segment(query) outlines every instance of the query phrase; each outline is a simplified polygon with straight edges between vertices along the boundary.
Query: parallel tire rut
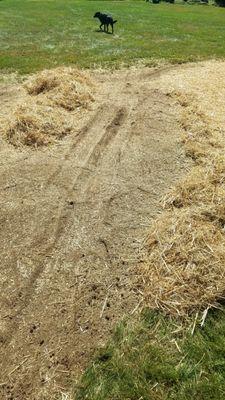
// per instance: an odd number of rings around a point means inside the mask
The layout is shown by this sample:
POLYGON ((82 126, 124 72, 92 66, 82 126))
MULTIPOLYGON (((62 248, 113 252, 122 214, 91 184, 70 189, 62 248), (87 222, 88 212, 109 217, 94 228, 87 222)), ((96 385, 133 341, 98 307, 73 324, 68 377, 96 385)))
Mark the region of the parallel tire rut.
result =
POLYGON ((0 398, 7 400, 57 400, 63 391, 69 399, 72 381, 79 378, 95 349, 102 346, 109 337, 115 324, 137 306, 140 294, 135 288, 135 279, 139 255, 142 251, 142 241, 146 234, 148 226, 159 210, 159 200, 177 178, 181 176, 186 165, 184 156, 178 144, 179 132, 176 103, 158 89, 158 80, 163 72, 146 69, 104 72, 94 71, 93 78, 99 83, 95 106, 76 134, 63 140, 59 145, 43 151, 22 150, 22 154, 6 145, 1 151, 0 186, 9 188, 1 192, 0 218, 2 223, 1 248, 1 272, 2 290, 0 300, 2 315, 0 322, 0 356, 2 363, 0 374, 0 398))

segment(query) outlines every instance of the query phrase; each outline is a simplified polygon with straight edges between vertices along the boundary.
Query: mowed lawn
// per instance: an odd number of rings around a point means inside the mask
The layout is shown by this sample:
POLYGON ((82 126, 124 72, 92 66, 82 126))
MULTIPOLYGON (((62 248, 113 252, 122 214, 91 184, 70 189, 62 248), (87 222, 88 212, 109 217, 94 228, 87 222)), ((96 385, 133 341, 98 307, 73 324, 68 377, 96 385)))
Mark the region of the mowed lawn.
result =
POLYGON ((123 62, 127 64, 134 63, 137 59, 142 59, 151 64, 163 59, 173 62, 182 62, 210 58, 223 58, 225 54, 225 9, 212 6, 190 5, 181 3, 172 5, 168 4, 153 5, 142 0, 125 1, 57 0, 1 0, 0 5, 0 69, 5 71, 18 71, 22 73, 28 73, 36 70, 63 64, 73 64, 83 67, 91 67, 102 64, 106 65, 110 64, 119 65, 123 62), (110 13, 119 21, 115 26, 115 35, 108 35, 97 31, 99 24, 92 16, 98 10, 110 13))

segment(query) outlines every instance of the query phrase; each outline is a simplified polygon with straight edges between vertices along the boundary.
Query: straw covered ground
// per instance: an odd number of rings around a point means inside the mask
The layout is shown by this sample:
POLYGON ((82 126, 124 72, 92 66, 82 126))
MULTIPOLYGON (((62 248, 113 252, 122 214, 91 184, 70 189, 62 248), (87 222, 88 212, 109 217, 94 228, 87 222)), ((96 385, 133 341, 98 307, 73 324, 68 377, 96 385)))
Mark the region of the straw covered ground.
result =
MULTIPOLYGON (((224 196, 225 190, 224 127, 225 70, 223 61, 153 68, 134 68, 110 71, 96 70, 89 74, 68 69, 59 69, 34 75, 21 84, 2 84, 0 88, 1 149, 0 166, 0 181, 1 197, 0 218, 2 226, 1 243, 1 280, 0 357, 3 361, 0 380, 0 396, 5 399, 32 400, 56 400, 66 397, 70 399, 72 382, 78 381, 96 349, 104 347, 116 323, 129 314, 134 315, 143 305, 162 310, 168 314, 184 316, 201 310, 205 319, 209 307, 215 306, 223 300, 225 284, 224 268, 225 218, 224 196), (56 145, 41 147, 34 151, 32 146, 24 146, 30 140, 23 127, 40 139, 40 144, 56 142, 56 145), (72 128, 64 140, 59 140, 71 124, 72 128), (163 212, 159 204, 163 197, 163 212), (59 129, 51 128, 51 121, 59 129)), ((31 144, 38 146, 38 139, 32 139, 31 144)), ((121 360, 127 361, 122 351, 121 360)))
POLYGON ((1 132, 10 143, 16 146, 24 145, 35 146, 39 146, 46 145, 60 139, 72 131, 76 130, 76 119, 80 117, 81 111, 87 110, 94 99, 93 97, 94 85, 88 74, 72 68, 61 67, 51 70, 45 70, 28 78, 20 89, 20 95, 18 99, 10 105, 10 110, 1 119, 1 132))
MULTIPOLYGON (((134 68, 120 70, 98 70, 89 72, 96 87, 96 90, 87 82, 88 93, 94 93, 95 101, 71 111, 58 105, 57 91, 61 90, 62 74, 56 80, 54 71, 46 81, 45 73, 31 78, 20 86, 12 83, 0 85, 1 119, 13 108, 18 109, 24 98, 26 110, 34 104, 39 109, 47 106, 64 117, 59 121, 68 124, 71 118, 75 127, 67 137, 50 146, 40 146, 35 150, 30 146, 13 146, 0 135, 0 183, 1 197, 0 218, 1 222, 0 253, 1 272, 0 279, 1 290, 0 297, 0 358, 3 362, 0 374, 0 398, 7 400, 56 400, 70 397, 74 381, 78 380, 91 358, 95 349, 104 346, 117 322, 130 312, 134 313, 140 300, 140 293, 135 286, 139 253, 150 224, 160 210, 159 201, 185 172, 189 166, 182 146, 178 144, 181 130, 176 120, 177 102, 152 85, 160 72, 155 68, 134 68)), ((15 143, 23 143, 20 133, 15 135, 15 143)), ((36 115, 43 123, 50 114, 42 118, 36 115)), ((49 134, 46 139, 56 139, 49 134)))
POLYGON ((153 224, 147 240, 148 254, 147 260, 140 269, 143 274, 145 300, 150 307, 161 309, 168 313, 176 315, 186 315, 194 311, 205 310, 205 316, 209 307, 216 306, 223 301, 225 294, 225 187, 225 139, 224 135, 225 117, 224 113, 225 103, 225 78, 224 63, 211 61, 164 74, 163 78, 159 78, 157 83, 166 94, 176 100, 180 106, 180 123, 183 130, 183 136, 182 141, 185 147, 186 154, 194 160, 193 167, 186 177, 180 181, 176 185, 166 196, 163 203, 164 211, 161 215, 153 224))

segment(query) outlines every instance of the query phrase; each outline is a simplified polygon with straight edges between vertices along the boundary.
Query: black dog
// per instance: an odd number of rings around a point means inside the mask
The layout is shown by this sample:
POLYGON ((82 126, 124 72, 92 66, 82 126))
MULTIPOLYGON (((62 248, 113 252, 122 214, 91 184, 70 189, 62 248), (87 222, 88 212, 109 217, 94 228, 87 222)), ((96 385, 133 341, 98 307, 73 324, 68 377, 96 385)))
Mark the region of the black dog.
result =
POLYGON ((100 30, 102 30, 102 26, 104 26, 104 32, 108 32, 109 25, 110 25, 112 29, 112 34, 114 31, 113 26, 117 21, 116 19, 114 22, 112 16, 105 14, 104 14, 100 12, 96 12, 94 16, 94 18, 98 18, 99 19, 101 23, 100 26, 100 30))

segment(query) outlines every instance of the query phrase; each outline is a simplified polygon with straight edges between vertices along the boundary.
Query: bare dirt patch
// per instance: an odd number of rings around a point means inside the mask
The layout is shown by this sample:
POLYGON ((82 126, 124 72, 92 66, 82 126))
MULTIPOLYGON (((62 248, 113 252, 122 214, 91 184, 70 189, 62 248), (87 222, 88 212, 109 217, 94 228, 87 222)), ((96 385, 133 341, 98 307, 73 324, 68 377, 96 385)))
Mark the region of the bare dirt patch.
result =
MULTIPOLYGON (((181 129, 178 122, 179 105, 158 86, 158 77, 164 73, 147 68, 110 72, 98 71, 91 74, 97 85, 96 100, 91 110, 77 121, 76 129, 68 136, 53 146, 36 151, 25 147, 15 148, 1 137, 0 161, 1 279, 0 359, 2 360, 0 385, 1 399, 38 400, 63 398, 63 393, 69 393, 73 380, 79 377, 95 349, 105 343, 117 321, 135 310, 140 300, 140 294, 134 285, 137 264, 142 257, 141 250, 150 225, 160 210, 160 199, 186 170, 188 165, 180 142, 181 129)), ((15 85, 1 88, 1 114, 8 111, 23 89, 15 85)))

